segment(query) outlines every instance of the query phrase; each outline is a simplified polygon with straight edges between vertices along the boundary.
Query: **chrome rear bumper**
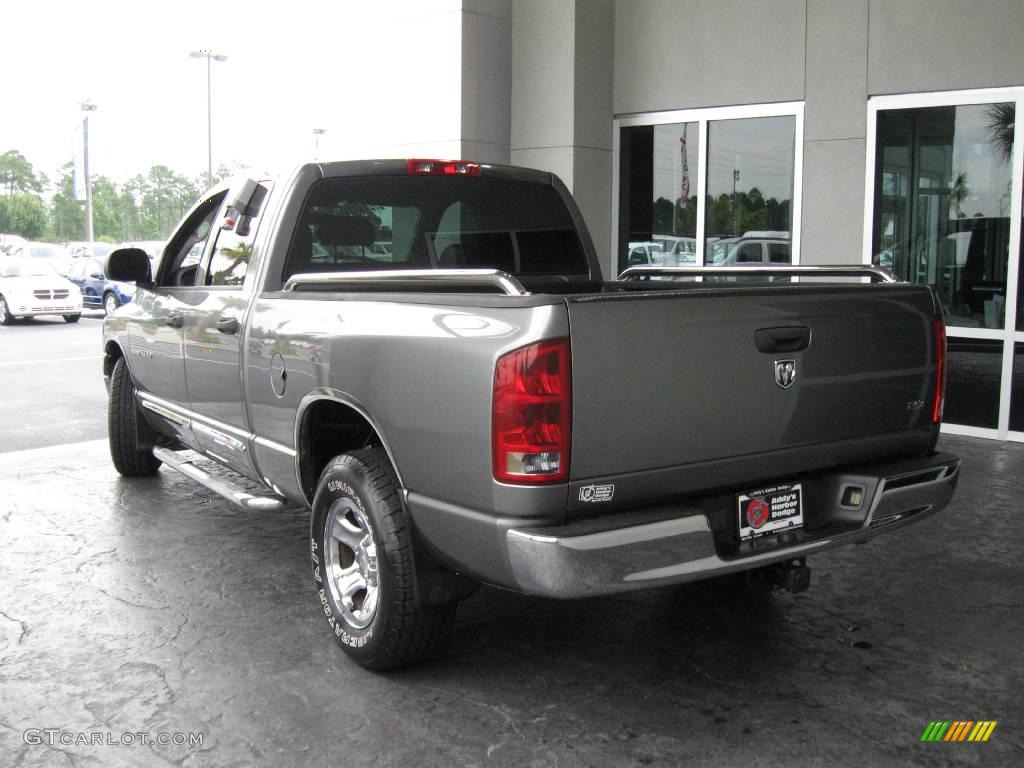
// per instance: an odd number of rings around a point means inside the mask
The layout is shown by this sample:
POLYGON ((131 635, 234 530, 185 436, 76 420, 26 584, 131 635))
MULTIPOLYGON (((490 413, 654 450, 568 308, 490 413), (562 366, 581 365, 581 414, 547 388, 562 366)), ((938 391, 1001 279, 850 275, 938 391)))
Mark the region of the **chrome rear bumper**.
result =
POLYGON ((574 598, 614 593, 687 582, 740 571, 808 555, 848 543, 863 542, 880 533, 923 518, 946 507, 951 501, 959 475, 959 458, 944 453, 924 460, 872 468, 879 474, 856 474, 871 488, 860 513, 860 524, 852 523, 839 533, 806 536, 802 542, 726 557, 719 555, 708 516, 699 513, 634 525, 610 527, 607 520, 547 528, 514 528, 507 531, 506 544, 510 565, 518 588, 526 593, 559 598, 574 598))

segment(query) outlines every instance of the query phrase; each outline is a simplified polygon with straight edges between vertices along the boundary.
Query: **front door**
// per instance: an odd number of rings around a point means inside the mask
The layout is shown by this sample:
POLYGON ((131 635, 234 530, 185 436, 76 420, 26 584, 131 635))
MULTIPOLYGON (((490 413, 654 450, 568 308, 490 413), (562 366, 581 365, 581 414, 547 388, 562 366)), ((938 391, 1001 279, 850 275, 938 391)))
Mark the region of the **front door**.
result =
POLYGON ((252 432, 243 398, 242 355, 246 311, 254 286, 254 272, 250 265, 261 205, 267 191, 265 185, 259 185, 251 200, 252 207, 245 216, 227 208, 233 201, 233 192, 229 194, 215 228, 212 246, 206 252, 199 273, 196 300, 189 309, 184 329, 185 372, 193 415, 193 430, 202 449, 243 474, 252 475, 253 466, 249 453, 249 440, 252 432))
POLYGON ((195 438, 191 427, 189 391, 186 380, 184 333, 189 313, 202 297, 203 288, 196 285, 202 255, 208 243, 214 219, 224 196, 223 191, 197 204, 169 240, 165 258, 150 290, 140 289, 126 311, 116 316, 111 322, 125 324, 128 337, 128 363, 143 407, 152 422, 187 444, 195 446, 195 438))

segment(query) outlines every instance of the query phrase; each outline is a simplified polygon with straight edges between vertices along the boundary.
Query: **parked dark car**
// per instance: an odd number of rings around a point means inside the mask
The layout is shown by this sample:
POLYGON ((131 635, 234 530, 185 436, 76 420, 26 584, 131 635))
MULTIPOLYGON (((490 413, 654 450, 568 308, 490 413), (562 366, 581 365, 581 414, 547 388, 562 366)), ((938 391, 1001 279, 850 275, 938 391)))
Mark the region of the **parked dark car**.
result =
POLYGON ((135 294, 135 284, 106 279, 103 264, 99 259, 89 257, 76 260, 71 267, 67 277, 81 289, 84 308, 103 309, 108 316, 120 306, 131 301, 135 294))

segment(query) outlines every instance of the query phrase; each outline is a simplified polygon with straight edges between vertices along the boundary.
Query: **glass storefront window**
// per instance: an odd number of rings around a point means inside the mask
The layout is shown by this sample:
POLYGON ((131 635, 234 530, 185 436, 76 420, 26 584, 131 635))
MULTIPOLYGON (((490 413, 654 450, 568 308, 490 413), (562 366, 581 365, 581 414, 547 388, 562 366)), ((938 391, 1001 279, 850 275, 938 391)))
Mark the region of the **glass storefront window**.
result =
POLYGON ((664 266, 791 263, 795 260, 792 233, 799 180, 795 178, 797 164, 796 149, 802 124, 802 104, 789 104, 690 110, 653 116, 650 125, 631 117, 619 130, 619 180, 617 268, 650 264, 664 266), (697 242, 703 229, 703 242, 697 242))
POLYGON ((948 345, 946 394, 943 421, 947 423, 994 429, 998 427, 1001 374, 1002 370, 1003 342, 966 338, 948 337, 948 345))
POLYGON ((788 243, 791 227, 791 203, 793 192, 795 118, 790 116, 710 121, 708 128, 707 198, 705 217, 706 260, 707 264, 728 265, 744 263, 785 263, 791 261, 788 243))
POLYGON ((624 208, 627 238, 620 247, 619 267, 655 264, 670 266, 691 265, 696 262, 697 176, 699 145, 699 127, 696 122, 627 127, 622 130, 621 150, 623 165, 621 198, 624 208))
POLYGON ((943 302, 949 326, 999 329, 1004 327, 1011 212, 1011 167, 1015 102, 883 110, 878 112, 876 147, 875 197, 872 250, 874 263, 893 271, 901 279, 933 285, 943 302))
POLYGON ((1014 346, 1014 364, 1011 389, 1010 421, 1009 428, 1015 431, 1024 432, 1024 343, 1018 341, 1014 346))

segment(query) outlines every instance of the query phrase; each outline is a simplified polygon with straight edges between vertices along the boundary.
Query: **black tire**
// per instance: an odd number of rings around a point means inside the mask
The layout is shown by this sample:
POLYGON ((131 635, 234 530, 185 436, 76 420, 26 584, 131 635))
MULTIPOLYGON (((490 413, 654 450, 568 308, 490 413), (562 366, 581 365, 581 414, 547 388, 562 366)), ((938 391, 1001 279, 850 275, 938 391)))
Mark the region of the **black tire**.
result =
POLYGON ((318 599, 336 641, 355 662, 368 669, 381 671, 410 665, 439 653, 447 645, 456 613, 456 602, 435 606, 417 606, 414 591, 415 567, 412 529, 398 491, 398 482, 386 453, 379 447, 362 449, 336 457, 323 469, 313 503, 311 522, 311 560, 318 599), (351 587, 360 583, 345 599, 342 572, 351 587), (332 529, 351 541, 360 540, 351 547, 332 534, 332 529))
POLYGON ((151 453, 155 440, 155 433, 140 412, 131 375, 123 358, 119 358, 112 371, 108 407, 108 435, 111 458, 117 471, 124 477, 142 477, 155 475, 162 462, 151 453))
POLYGON ((63 319, 64 319, 66 323, 76 323, 80 320, 81 316, 80 314, 69 314, 63 315, 63 319))
POLYGON ((108 292, 103 296, 102 305, 105 315, 109 315, 119 307, 120 303, 116 295, 112 292, 108 292))
POLYGON ((0 325, 7 325, 11 324, 15 321, 15 317, 11 314, 5 298, 0 294, 0 325))

